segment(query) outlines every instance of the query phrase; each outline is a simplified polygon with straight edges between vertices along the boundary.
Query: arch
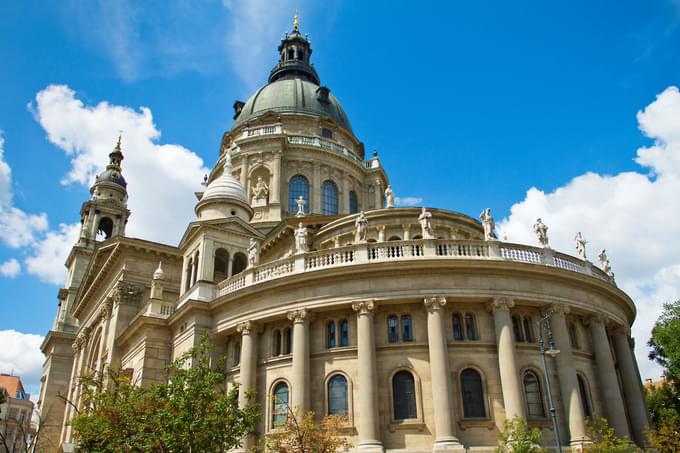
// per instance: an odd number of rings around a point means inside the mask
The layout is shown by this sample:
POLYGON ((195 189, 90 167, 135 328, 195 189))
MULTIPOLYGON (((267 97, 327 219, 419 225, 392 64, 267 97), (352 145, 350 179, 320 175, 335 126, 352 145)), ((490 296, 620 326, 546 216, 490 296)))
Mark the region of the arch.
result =
POLYGON ((296 174, 289 180, 288 189, 288 211, 293 214, 297 213, 298 209, 297 201, 300 196, 302 196, 306 203, 304 209, 305 214, 309 213, 310 206, 309 187, 309 182, 307 178, 300 174, 296 174))
POLYGON ((523 342, 524 340, 522 329, 521 321, 519 317, 520 316, 514 315, 512 317, 512 322, 514 338, 516 342, 523 342))
POLYGON ((87 360, 87 367, 89 371, 99 371, 99 350, 101 341, 102 329, 100 326, 90 342, 90 347, 89 356, 87 360))
POLYGON ((395 373, 392 378, 392 390, 393 416, 394 420, 416 419, 418 415, 417 413, 416 390, 414 375, 409 371, 405 370, 400 370, 395 373))
POLYGON ((413 240, 416 240, 423 239, 422 235, 418 234, 412 237, 413 240))
POLYGON ((277 356, 281 355, 282 349, 282 334, 280 330, 275 328, 272 332, 272 354, 273 356, 277 356))
POLYGON ((395 343, 399 341, 398 322, 398 317, 393 314, 387 316, 388 341, 390 343, 395 343))
POLYGON ((335 415, 346 416, 349 412, 348 389, 348 379, 343 375, 338 373, 331 376, 327 383, 327 415, 335 415))
POLYGON ((289 386, 287 382, 283 381, 278 381, 273 386, 271 394, 271 426, 274 428, 279 428, 285 425, 288 417, 289 397, 289 386))
POLYGON ((330 180, 325 180, 322 185, 322 215, 338 215, 338 191, 337 186, 334 182, 330 180))
POLYGON ((359 211, 359 207, 358 198, 356 193, 354 190, 350 190, 352 191, 349 191, 349 213, 351 214, 358 213, 359 211))
POLYGON ((107 240, 112 236, 113 232, 114 224, 111 218, 107 217, 102 217, 99 221, 97 229, 97 239, 102 240, 107 240))
POLYGON ((344 319, 340 321, 340 337, 339 346, 344 347, 349 346, 349 323, 347 319, 344 319))
POLYGON ((468 340, 478 340, 478 333, 476 324, 476 320, 474 314, 470 313, 465 313, 465 327, 468 340))
POLYGON ((460 374, 461 394, 463 405, 463 414, 464 418, 486 418, 486 409, 484 401, 484 392, 481 375, 478 371, 472 368, 465 368, 460 374))
POLYGON ((523 386, 526 404, 527 406, 527 418, 532 419, 541 418, 545 418, 545 410, 543 402, 543 398, 540 380, 536 372, 530 370, 524 371, 523 380, 523 386))
POLYGON ((579 389, 579 393, 582 406, 584 413, 585 417, 592 417, 592 406, 590 402, 589 388, 585 378, 581 373, 577 373, 577 378, 579 389))
POLYGON ((401 322, 401 329, 402 341, 407 342, 413 341, 414 337, 413 330, 413 324, 411 316, 412 315, 406 314, 401 316, 400 320, 401 322))
POLYGON ((453 313, 452 317, 453 335, 453 340, 460 341, 464 340, 464 331, 462 318, 460 313, 453 313))
POLYGON ((247 267, 248 262, 246 255, 240 252, 236 252, 234 256, 232 268, 232 275, 238 274, 244 271, 247 267))
POLYGON ((389 237, 388 241, 401 241, 401 238, 399 236, 395 235, 389 237))
POLYGON ((336 347, 337 343, 336 339, 336 325, 335 321, 329 321, 326 326, 326 348, 332 348, 336 347))
POLYGON ((524 335, 525 341, 531 343, 535 342, 535 337, 533 331, 533 324, 531 318, 527 316, 526 315, 523 319, 524 335))
POLYGON ((213 280, 215 284, 229 277, 228 276, 229 252, 223 248, 219 248, 215 252, 214 261, 214 265, 213 280))

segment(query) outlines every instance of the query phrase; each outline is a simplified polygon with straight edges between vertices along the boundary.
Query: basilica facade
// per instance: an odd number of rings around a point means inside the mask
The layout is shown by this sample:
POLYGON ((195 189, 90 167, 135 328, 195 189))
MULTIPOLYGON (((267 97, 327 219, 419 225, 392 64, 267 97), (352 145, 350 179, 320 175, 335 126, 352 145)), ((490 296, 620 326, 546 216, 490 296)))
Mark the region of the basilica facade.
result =
POLYGON ((46 423, 42 445, 49 451, 73 451, 77 446, 68 422, 75 412, 59 395, 80 405, 79 376, 114 364, 140 385, 164 380, 164 366, 190 348, 207 332, 218 353, 226 357, 230 380, 255 391, 263 412, 255 433, 243 441, 246 448, 283 424, 288 408, 344 417, 342 432, 357 451, 494 451, 505 420, 519 415, 542 430, 542 443, 555 446, 557 434, 564 449, 576 451, 588 441, 584 424, 589 416, 604 416, 616 432, 643 446, 648 418, 629 331, 637 310, 632 300, 616 286, 612 274, 584 259, 550 249, 544 229, 536 228, 542 243, 537 247, 497 240, 488 210, 478 219, 443 209, 396 207, 386 171, 376 153, 368 157, 337 97, 321 81, 310 61, 312 48, 296 23, 278 47, 278 61, 265 84, 245 102, 234 102, 233 127, 222 136, 217 162, 196 196, 195 216, 176 246, 126 236, 128 194, 120 139, 91 189, 92 197, 81 206, 82 233, 67 259, 68 278, 60 292, 55 322, 41 347, 46 357, 38 406, 46 423), (557 431, 550 419, 553 405, 557 431))

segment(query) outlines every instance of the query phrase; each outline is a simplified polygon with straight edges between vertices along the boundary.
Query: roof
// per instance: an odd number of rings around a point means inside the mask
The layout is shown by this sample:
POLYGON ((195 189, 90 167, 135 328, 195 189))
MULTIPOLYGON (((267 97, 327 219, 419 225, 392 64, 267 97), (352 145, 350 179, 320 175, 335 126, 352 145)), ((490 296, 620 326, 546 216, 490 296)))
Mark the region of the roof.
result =
MULTIPOLYGON (((17 398, 17 392, 20 392, 21 395, 25 395, 25 390, 19 376, 10 375, 6 374, 0 374, 0 386, 6 390, 9 397, 13 398, 17 398)), ((21 397, 20 399, 29 399, 27 398, 21 397)))

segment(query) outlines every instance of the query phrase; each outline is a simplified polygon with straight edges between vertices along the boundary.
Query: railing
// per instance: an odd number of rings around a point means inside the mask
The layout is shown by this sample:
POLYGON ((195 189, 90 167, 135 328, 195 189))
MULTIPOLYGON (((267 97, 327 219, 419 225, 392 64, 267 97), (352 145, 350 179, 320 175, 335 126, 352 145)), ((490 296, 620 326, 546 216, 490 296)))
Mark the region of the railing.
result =
POLYGON ((378 262, 431 259, 481 260, 512 261, 557 268, 587 275, 615 284, 612 278, 589 262, 553 250, 534 247, 526 245, 489 241, 455 240, 432 239, 428 240, 419 239, 407 241, 392 241, 376 243, 360 243, 342 247, 297 254, 286 258, 252 267, 237 275, 225 280, 218 285, 218 297, 251 285, 289 275, 351 265, 378 262))
POLYGON ((264 126, 253 128, 248 128, 243 131, 242 137, 245 138, 266 135, 278 134, 282 133, 282 129, 281 125, 267 125, 269 126, 264 126))
POLYGON ((334 152, 355 160, 360 160, 353 152, 343 146, 331 141, 319 137, 311 136, 288 136, 288 143, 295 145, 302 145, 315 147, 334 152))

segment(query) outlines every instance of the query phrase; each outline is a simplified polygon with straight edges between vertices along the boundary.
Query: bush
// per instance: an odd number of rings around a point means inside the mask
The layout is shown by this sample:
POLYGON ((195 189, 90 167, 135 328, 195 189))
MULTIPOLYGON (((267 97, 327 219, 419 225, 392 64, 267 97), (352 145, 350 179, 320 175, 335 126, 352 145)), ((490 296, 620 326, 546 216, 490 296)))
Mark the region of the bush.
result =
POLYGON ((529 429, 526 419, 519 417, 514 417, 513 419, 505 421, 499 441, 499 445, 496 450, 497 453, 543 453, 548 451, 540 446, 541 434, 540 429, 536 427, 529 429))

